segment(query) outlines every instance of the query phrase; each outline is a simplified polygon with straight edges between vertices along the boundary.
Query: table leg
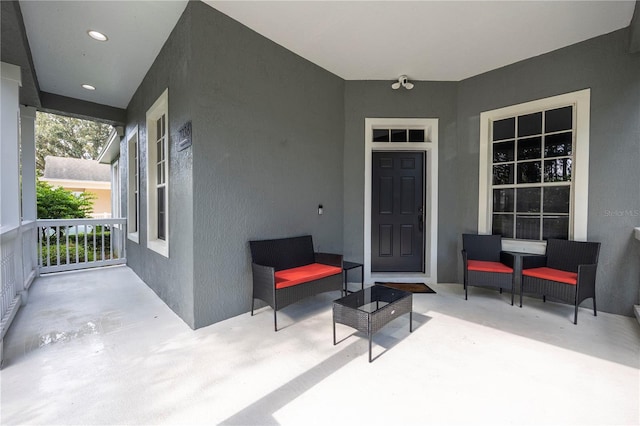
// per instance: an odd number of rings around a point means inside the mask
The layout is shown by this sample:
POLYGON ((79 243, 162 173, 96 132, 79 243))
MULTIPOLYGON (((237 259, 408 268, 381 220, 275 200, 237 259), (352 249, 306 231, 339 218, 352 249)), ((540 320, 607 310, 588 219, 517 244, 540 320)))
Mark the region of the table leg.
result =
POLYGON ((343 297, 347 295, 347 270, 343 269, 343 284, 342 295, 343 297))
POLYGON ((372 333, 369 333, 369 337, 368 335, 369 341, 369 361, 371 364, 372 360, 372 333))
POLYGON ((414 331, 412 329, 412 311, 409 312, 410 316, 410 332, 414 331))
MULTIPOLYGON (((519 255, 515 257, 514 272, 515 276, 514 278, 516 282, 514 286, 519 289, 519 307, 522 307, 522 300, 523 296, 522 287, 522 267, 523 261, 522 256, 519 255)), ((513 305, 513 300, 512 303, 513 305)))

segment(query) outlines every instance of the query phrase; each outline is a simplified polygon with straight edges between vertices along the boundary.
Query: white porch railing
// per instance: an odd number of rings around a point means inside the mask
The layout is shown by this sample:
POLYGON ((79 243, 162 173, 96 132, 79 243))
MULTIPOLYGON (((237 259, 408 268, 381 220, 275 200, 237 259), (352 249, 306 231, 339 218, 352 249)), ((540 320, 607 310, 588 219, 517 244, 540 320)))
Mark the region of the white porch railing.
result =
POLYGON ((126 219, 120 218, 118 219, 53 219, 37 220, 38 240, 38 261, 40 273, 56 272, 126 263, 126 219))
POLYGON ((37 274, 36 241, 36 221, 25 221, 20 226, 0 228, 0 304, 0 361, 2 354, 2 340, 21 304, 21 294, 27 290, 33 281, 37 274))
POLYGON ((76 219, 23 221, 20 226, 0 227, 0 367, 2 362, 2 344, 4 336, 21 305, 26 302, 27 291, 37 275, 41 273, 65 271, 126 263, 126 219, 76 219))

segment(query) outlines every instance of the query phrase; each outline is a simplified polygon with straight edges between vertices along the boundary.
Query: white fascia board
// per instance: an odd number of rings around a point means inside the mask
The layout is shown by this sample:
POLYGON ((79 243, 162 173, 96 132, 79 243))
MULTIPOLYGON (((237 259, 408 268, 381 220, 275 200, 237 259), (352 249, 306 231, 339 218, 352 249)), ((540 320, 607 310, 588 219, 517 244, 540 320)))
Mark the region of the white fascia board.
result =
POLYGON ((111 189, 111 183, 108 181, 97 181, 75 180, 64 179, 46 178, 40 178, 41 181, 47 182, 53 186, 57 187, 70 188, 97 189, 102 189, 107 190, 111 189))
POLYGON ((105 164, 111 164, 114 160, 118 158, 120 153, 120 140, 118 132, 116 128, 113 128, 111 132, 107 143, 97 159, 98 163, 105 164))

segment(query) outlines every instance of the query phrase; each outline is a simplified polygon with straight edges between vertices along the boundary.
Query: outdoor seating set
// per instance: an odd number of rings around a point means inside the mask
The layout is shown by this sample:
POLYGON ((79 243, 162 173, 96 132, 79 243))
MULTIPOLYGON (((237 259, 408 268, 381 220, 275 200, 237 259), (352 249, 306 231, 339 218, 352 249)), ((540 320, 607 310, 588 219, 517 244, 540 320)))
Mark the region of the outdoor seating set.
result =
POLYGON ((311 236, 296 237, 267 240, 258 240, 249 242, 252 259, 253 287, 251 315, 254 315, 255 299, 262 300, 272 307, 274 314, 274 329, 278 332, 277 319, 277 311, 295 302, 324 292, 340 290, 343 297, 333 301, 333 344, 336 345, 336 323, 344 324, 366 334, 368 338, 369 350, 369 363, 372 359, 372 336, 390 321, 404 314, 409 313, 409 330, 412 331, 412 293, 380 285, 376 285, 365 289, 361 280, 361 290, 353 292, 347 290, 346 271, 363 265, 351 262, 344 262, 341 254, 315 253, 311 236))
MULTIPOLYGON (((251 313, 253 317, 256 298, 266 302, 274 311, 274 330, 278 332, 277 311, 293 303, 318 294, 331 291, 340 291, 343 297, 333 302, 333 341, 336 345, 335 323, 344 324, 367 334, 369 341, 369 361, 372 361, 371 345, 372 335, 398 316, 409 313, 409 325, 412 332, 412 293, 381 285, 377 285, 354 292, 348 292, 343 274, 355 264, 345 267, 342 255, 314 252, 312 236, 304 236, 266 240, 249 241, 252 260, 253 286, 251 313)), ((594 314, 597 315, 595 290, 596 272, 600 243, 552 239, 547 240, 545 255, 502 251, 502 239, 500 235, 463 234, 464 293, 468 300, 468 286, 486 287, 509 291, 513 306, 515 291, 519 292, 521 308, 523 293, 541 295, 544 301, 549 297, 574 305, 574 324, 577 324, 578 307, 582 301, 592 297, 594 314)))
POLYGON ((596 294, 595 289, 597 264, 600 246, 600 242, 585 242, 555 239, 547 239, 546 255, 508 252, 502 250, 501 235, 487 235, 463 234, 463 246, 462 255, 464 271, 464 283, 465 299, 468 299, 468 286, 488 287, 511 292, 511 304, 513 305, 515 291, 519 291, 521 308, 523 292, 542 296, 544 302, 548 297, 574 305, 574 324, 577 324, 578 307, 584 300, 592 298, 594 314, 596 317, 596 294))

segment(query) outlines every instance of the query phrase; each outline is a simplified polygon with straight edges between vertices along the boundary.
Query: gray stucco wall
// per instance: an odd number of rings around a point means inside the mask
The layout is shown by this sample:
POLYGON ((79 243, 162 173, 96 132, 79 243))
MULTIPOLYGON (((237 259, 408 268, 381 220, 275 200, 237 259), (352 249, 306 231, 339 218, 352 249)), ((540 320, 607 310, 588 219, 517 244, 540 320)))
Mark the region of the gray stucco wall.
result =
POLYGON ((632 315, 632 306, 639 299, 640 249, 632 237, 632 228, 640 224, 640 131, 640 53, 629 54, 629 29, 625 29, 496 70, 459 82, 418 82, 412 91, 391 91, 387 82, 347 81, 345 87, 344 252, 346 257, 362 261, 363 257, 364 117, 426 117, 439 118, 439 203, 438 282, 461 282, 461 233, 476 232, 478 212, 479 118, 481 112, 591 87, 591 116, 588 239, 602 242, 598 279, 598 309, 617 314, 632 315))
MULTIPOLYGON (((178 130, 191 117, 193 90, 191 79, 192 58, 191 53, 191 8, 187 7, 129 104, 127 110, 126 136, 138 125, 140 150, 140 214, 139 244, 127 240, 127 263, 155 293, 191 327, 195 327, 194 310, 193 275, 193 209, 192 150, 177 152, 178 130), (167 88, 169 104, 169 234, 169 259, 147 248, 146 216, 147 146, 146 112, 167 88)), ((121 143, 120 169, 123 173, 122 188, 126 191, 128 181, 127 170, 127 137, 121 143)), ((123 216, 127 212, 126 203, 123 203, 123 216)))
POLYGON ((457 141, 456 128, 456 108, 457 82, 414 82, 415 86, 412 90, 391 90, 391 81, 347 81, 345 86, 344 179, 344 254, 347 259, 363 262, 364 252, 364 189, 365 183, 364 168, 365 118, 438 118, 439 134, 438 147, 439 151, 438 226, 438 278, 440 282, 455 281, 455 237, 458 227, 455 207, 458 187, 454 152, 457 141))
POLYGON ((640 224, 640 122, 640 53, 628 54, 629 38, 628 29, 624 29, 471 78, 460 82, 458 96, 458 166, 461 181, 465 183, 465 197, 459 197, 460 226, 458 233, 477 230, 478 186, 479 114, 485 111, 591 87, 588 239, 602 242, 597 281, 598 310, 632 316, 632 306, 639 298, 638 278, 640 274, 639 249, 632 236, 632 228, 640 224))
MULTIPOLYGON (((631 306, 639 301, 640 246, 631 236, 632 227, 640 225, 640 99, 640 54, 628 54, 630 34, 626 29, 459 82, 416 82, 412 91, 390 89, 390 81, 345 81, 279 46, 201 2, 191 2, 127 108, 127 134, 138 124, 141 147, 141 175, 140 244, 128 241, 128 264, 191 327, 198 328, 248 311, 251 300, 251 278, 248 240, 312 233, 318 250, 343 253, 347 259, 363 261, 364 167, 364 121, 365 117, 439 118, 438 282, 460 282, 460 234, 477 229, 479 116, 483 111, 591 87, 591 137, 588 239, 603 242, 598 278, 598 309, 631 316, 631 306), (169 260, 146 248, 146 112, 167 86, 169 90, 170 146, 170 256, 169 260), (192 119, 193 147, 177 153, 177 128, 192 119), (323 204, 325 215, 317 216, 317 204, 323 204)), ((121 168, 126 189, 126 137, 122 143, 121 168)))
POLYGON ((194 84, 192 115, 194 142, 193 148, 194 216, 194 268, 195 326, 199 327, 247 312, 251 302, 251 276, 248 240, 311 234, 317 250, 342 253, 342 200, 344 104, 343 100, 344 84, 343 80, 294 54, 201 2, 192 5, 193 67, 189 78, 194 84), (324 205, 324 215, 317 215, 318 204, 324 205))

